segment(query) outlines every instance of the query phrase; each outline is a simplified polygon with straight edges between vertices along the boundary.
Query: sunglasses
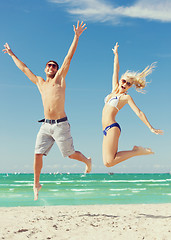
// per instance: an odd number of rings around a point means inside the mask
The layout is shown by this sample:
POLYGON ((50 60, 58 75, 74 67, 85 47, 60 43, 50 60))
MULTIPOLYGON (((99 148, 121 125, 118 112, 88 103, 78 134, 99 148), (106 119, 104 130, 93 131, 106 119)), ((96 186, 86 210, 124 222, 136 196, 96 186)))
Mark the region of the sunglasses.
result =
POLYGON ((51 68, 49 67, 55 68, 58 66, 56 64, 52 64, 51 63, 47 64, 48 67, 51 68))
POLYGON ((124 84, 125 82, 129 88, 130 86, 133 84, 129 82, 124 79, 122 79, 122 83, 124 84))

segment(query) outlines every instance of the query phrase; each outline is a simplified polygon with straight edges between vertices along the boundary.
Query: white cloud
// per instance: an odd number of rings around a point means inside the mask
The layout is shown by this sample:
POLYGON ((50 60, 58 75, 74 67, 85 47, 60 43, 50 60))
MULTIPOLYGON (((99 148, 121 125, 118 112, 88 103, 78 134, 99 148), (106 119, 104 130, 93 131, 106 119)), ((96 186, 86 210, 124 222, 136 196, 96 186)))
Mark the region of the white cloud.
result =
POLYGON ((150 0, 152 1, 146 0, 139 0, 132 6, 125 8, 123 8, 123 14, 126 16, 134 18, 134 17, 139 18, 141 18, 155 20, 166 22, 171 22, 171 1, 169 0, 165 0, 161 1, 157 0, 150 0))
POLYGON ((66 6, 66 11, 70 14, 74 16, 81 17, 81 19, 88 20, 96 22, 112 22, 113 24, 117 24, 121 21, 123 17, 144 19, 161 21, 162 22, 171 22, 171 0, 138 0, 131 5, 127 6, 117 5, 114 0, 109 2, 104 0, 49 0, 50 2, 58 4, 62 4, 66 6))

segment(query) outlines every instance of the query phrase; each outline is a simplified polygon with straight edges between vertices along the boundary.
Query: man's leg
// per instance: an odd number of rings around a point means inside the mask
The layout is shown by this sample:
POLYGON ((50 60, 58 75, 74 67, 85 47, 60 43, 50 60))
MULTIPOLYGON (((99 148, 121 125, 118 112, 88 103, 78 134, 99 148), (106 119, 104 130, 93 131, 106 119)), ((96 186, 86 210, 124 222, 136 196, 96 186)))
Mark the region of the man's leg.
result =
POLYGON ((73 152, 73 154, 69 156, 69 158, 77 160, 85 163, 86 165, 85 173, 90 173, 91 171, 91 158, 86 158, 81 152, 77 151, 76 150, 74 154, 73 152))
POLYGON ((34 163, 34 188, 33 186, 34 192, 34 200, 37 200, 38 198, 38 193, 40 190, 42 186, 41 186, 39 181, 40 177, 41 170, 43 165, 43 154, 35 154, 34 163))
POLYGON ((59 123, 61 124, 56 125, 56 128, 53 135, 53 140, 54 138, 63 156, 64 157, 68 157, 85 163, 86 165, 85 173, 89 173, 91 170, 91 158, 86 158, 81 152, 77 151, 75 151, 73 143, 73 141, 70 130, 70 125, 67 120, 64 122, 59 123))

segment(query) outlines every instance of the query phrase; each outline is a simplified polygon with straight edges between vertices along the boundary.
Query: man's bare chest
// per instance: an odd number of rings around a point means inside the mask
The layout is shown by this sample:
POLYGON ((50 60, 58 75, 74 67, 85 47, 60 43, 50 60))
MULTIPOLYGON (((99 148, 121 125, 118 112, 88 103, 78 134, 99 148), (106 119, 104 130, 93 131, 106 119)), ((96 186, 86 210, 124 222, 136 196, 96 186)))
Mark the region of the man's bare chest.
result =
POLYGON ((64 87, 59 84, 55 83, 51 83, 49 84, 45 84, 42 86, 41 87, 41 94, 43 95, 47 95, 51 96, 56 95, 63 95, 65 92, 65 87, 64 87))

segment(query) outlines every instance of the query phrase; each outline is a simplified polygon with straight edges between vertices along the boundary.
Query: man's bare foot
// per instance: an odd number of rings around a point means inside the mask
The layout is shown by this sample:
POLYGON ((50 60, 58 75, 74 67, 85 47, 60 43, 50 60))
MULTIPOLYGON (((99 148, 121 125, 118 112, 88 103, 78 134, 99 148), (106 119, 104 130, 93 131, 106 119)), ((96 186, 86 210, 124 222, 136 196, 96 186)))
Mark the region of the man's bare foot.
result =
POLYGON ((90 173, 91 171, 92 166, 91 159, 92 158, 88 158, 87 161, 86 166, 85 173, 90 173))
POLYGON ((154 154, 154 152, 151 152, 153 151, 149 148, 144 148, 140 146, 135 146, 134 145, 133 150, 137 152, 137 155, 143 155, 154 154))
POLYGON ((38 186, 34 186, 33 188, 34 194, 34 199, 35 201, 38 200, 38 194, 42 187, 39 182, 38 186))

